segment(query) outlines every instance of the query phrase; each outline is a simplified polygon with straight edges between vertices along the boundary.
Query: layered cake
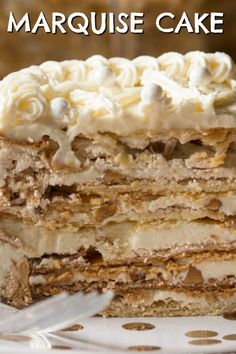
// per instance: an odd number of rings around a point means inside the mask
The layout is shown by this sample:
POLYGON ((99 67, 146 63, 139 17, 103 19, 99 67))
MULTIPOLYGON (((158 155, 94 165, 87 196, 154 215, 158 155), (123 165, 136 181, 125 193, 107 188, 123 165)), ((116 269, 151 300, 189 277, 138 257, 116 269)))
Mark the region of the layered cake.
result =
POLYGON ((2 301, 20 308, 62 291, 105 291, 111 288, 115 294, 114 300, 101 314, 108 316, 159 316, 220 314, 236 310, 236 86, 234 65, 230 57, 223 53, 190 52, 185 55, 171 52, 157 57, 141 56, 131 61, 123 58, 106 59, 96 55, 84 61, 47 62, 10 74, 0 82, 0 197, 0 295, 2 301))

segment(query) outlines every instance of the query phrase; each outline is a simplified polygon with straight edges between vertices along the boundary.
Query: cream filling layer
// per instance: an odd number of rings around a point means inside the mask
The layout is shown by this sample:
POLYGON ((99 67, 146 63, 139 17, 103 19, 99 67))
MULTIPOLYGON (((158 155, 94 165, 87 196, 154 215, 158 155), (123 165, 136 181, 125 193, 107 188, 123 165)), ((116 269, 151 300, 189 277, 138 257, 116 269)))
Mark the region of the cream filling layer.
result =
POLYGON ((227 228, 220 224, 215 223, 187 222, 180 222, 173 223, 162 223, 157 226, 149 225, 136 225, 135 230, 131 231, 128 238, 130 247, 135 250, 140 248, 155 249, 166 249, 174 247, 186 246, 186 250, 192 243, 196 245, 207 242, 226 242, 228 243, 236 241, 236 230, 227 228))
POLYGON ((140 224, 133 222, 107 225, 102 228, 86 228, 78 230, 71 229, 59 229, 54 231, 41 227, 37 227, 14 220, 5 218, 0 220, 0 228, 8 235, 19 238, 22 242, 26 250, 26 253, 33 257, 40 257, 45 254, 74 254, 80 247, 89 248, 89 246, 96 247, 104 258, 113 258, 131 256, 133 252, 145 250, 151 251, 156 250, 179 248, 184 247, 186 251, 189 247, 209 243, 217 245, 223 243, 231 244, 236 243, 236 228, 227 228, 224 224, 214 223, 188 222, 183 221, 173 222, 168 222, 157 224, 140 224))
MULTIPOLYGON (((236 260, 224 260, 220 261, 213 261, 197 263, 194 267, 198 270, 200 270, 203 278, 204 283, 207 283, 209 279, 215 279, 219 281, 223 280, 226 276, 236 277, 236 260)), ((70 284, 78 282, 90 282, 99 281, 98 277, 94 276, 94 274, 84 276, 82 271, 75 270, 72 277, 69 282, 70 284)), ((104 276, 104 281, 114 280, 119 281, 126 283, 126 282, 130 281, 129 275, 121 270, 117 279, 117 273, 114 274, 116 278, 112 277, 112 273, 104 276)), ((47 276, 41 275, 32 275, 30 278, 30 283, 33 285, 44 285, 48 283, 47 276)), ((153 268, 158 272, 162 272, 167 281, 173 281, 175 276, 170 274, 165 268, 160 266, 157 266, 153 268)), ((181 272, 181 271, 175 273, 178 277, 178 281, 184 281, 188 272, 188 271, 181 272)), ((119 272, 119 267, 116 271, 119 272)), ((145 273, 145 268, 143 270, 145 273)))
POLYGON ((192 194, 188 193, 174 194, 169 194, 166 196, 162 196, 154 198, 150 201, 146 200, 140 200, 135 203, 131 198, 132 207, 130 206, 129 201, 125 205, 125 201, 123 202, 121 196, 121 204, 126 207, 124 211, 129 213, 130 209, 134 210, 138 212, 141 209, 143 213, 148 212, 152 213, 159 209, 166 209, 170 207, 178 207, 182 209, 186 208, 194 210, 200 210, 206 208, 209 206, 209 210, 218 211, 228 216, 236 214, 236 192, 232 192, 213 194, 192 194), (212 201, 218 203, 218 209, 210 209, 212 201))
MULTIPOLYGON (((150 305, 155 302, 160 301, 174 301, 182 303, 182 307, 188 304, 198 304, 198 302, 200 306, 205 305, 209 305, 207 304, 213 301, 213 299, 212 298, 208 298, 204 295, 200 296, 190 296, 183 292, 172 291, 158 290, 150 290, 149 297, 148 299, 140 300, 136 302, 147 306, 150 305)), ((232 304, 236 302, 236 294, 231 295, 227 296, 223 296, 219 293, 214 299, 214 302, 219 302, 223 304, 223 303, 232 304)))
POLYGON ((203 277, 206 282, 210 279, 218 279, 218 280, 222 279, 227 276, 232 276, 236 277, 236 260, 226 260, 222 261, 215 261, 203 262, 196 265, 196 268, 201 271, 203 277))
POLYGON ((62 218, 61 216, 65 205, 64 200, 57 202, 51 204, 50 208, 44 216, 37 222, 37 226, 44 225, 45 221, 49 223, 54 223, 62 225, 66 223, 80 226, 85 225, 97 225, 98 220, 103 225, 113 222, 123 222, 127 220, 136 220, 144 222, 147 220, 154 220, 165 217, 168 220, 184 219, 191 220, 196 218, 209 216, 213 219, 221 219, 225 216, 232 216, 236 215, 236 192, 229 192, 227 193, 204 193, 200 194, 182 193, 167 194, 162 196, 145 194, 137 200, 135 195, 131 194, 128 198, 126 194, 120 194, 115 198, 112 196, 104 202, 104 198, 92 198, 85 202, 75 195, 71 201, 69 210, 70 214, 62 218), (114 209, 109 215, 109 207, 106 201, 110 201, 114 209), (171 213, 169 208, 174 208, 171 213), (101 215, 100 219, 97 217, 101 215))

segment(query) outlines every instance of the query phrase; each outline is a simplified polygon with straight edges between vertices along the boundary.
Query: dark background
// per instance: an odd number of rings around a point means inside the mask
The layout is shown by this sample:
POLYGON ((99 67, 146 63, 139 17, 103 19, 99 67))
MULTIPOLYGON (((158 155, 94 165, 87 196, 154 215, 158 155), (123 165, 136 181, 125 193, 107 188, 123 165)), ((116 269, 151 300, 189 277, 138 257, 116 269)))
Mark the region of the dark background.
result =
POLYGON ((1 77, 12 71, 34 64, 38 64, 46 60, 83 59, 95 54, 101 54, 107 57, 114 56, 123 56, 130 58, 143 54, 157 56, 166 51, 177 51, 183 53, 191 50, 216 51, 224 51, 236 59, 236 43, 235 39, 236 21, 236 0, 0 0, 0 73, 1 77), (57 11, 67 14, 78 11, 88 13, 92 11, 99 12, 126 12, 137 11, 144 12, 144 34, 109 34, 84 36, 70 32, 66 34, 45 34, 43 30, 39 30, 37 34, 20 32, 16 33, 6 33, 9 11, 13 11, 18 21, 26 11, 30 13, 33 25, 40 11, 44 12, 50 24, 50 12, 57 11), (187 11, 191 20, 193 12, 224 12, 224 34, 190 34, 183 30, 178 34, 167 34, 159 32, 155 26, 155 17, 162 12, 173 12, 179 19, 183 11, 187 11))

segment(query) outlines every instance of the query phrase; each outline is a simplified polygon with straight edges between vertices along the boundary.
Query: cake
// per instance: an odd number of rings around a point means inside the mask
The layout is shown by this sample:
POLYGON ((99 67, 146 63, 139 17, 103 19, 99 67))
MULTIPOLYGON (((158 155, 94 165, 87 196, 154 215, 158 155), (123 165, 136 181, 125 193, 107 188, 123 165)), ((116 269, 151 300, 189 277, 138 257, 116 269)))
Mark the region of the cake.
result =
POLYGON ((0 83, 0 191, 1 195, 0 212, 0 295, 2 301, 20 308, 63 291, 75 292, 96 290, 102 292, 113 289, 115 296, 110 305, 100 313, 105 316, 161 316, 222 314, 236 310, 236 85, 234 64, 229 56, 223 53, 190 52, 184 55, 172 52, 157 57, 142 56, 132 60, 121 58, 106 59, 96 54, 85 61, 75 60, 56 62, 50 61, 8 75, 0 83))

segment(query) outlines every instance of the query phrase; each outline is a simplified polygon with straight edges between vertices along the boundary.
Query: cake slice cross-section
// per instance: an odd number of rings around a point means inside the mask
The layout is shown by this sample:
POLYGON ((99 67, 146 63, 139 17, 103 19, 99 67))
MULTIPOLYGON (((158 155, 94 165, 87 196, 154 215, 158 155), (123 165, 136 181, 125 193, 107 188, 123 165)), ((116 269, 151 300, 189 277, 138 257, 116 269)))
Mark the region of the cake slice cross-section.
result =
POLYGON ((59 62, 50 61, 15 72, 5 77, 0 83, 0 294, 2 301, 20 308, 63 291, 71 292, 96 290, 103 293, 112 288, 115 296, 111 304, 100 313, 105 316, 162 316, 219 314, 236 311, 236 94, 235 65, 229 56, 223 53, 190 52, 184 55, 172 52, 157 57, 142 56, 132 60, 121 58, 106 59, 97 55, 84 61, 74 60, 59 62))

